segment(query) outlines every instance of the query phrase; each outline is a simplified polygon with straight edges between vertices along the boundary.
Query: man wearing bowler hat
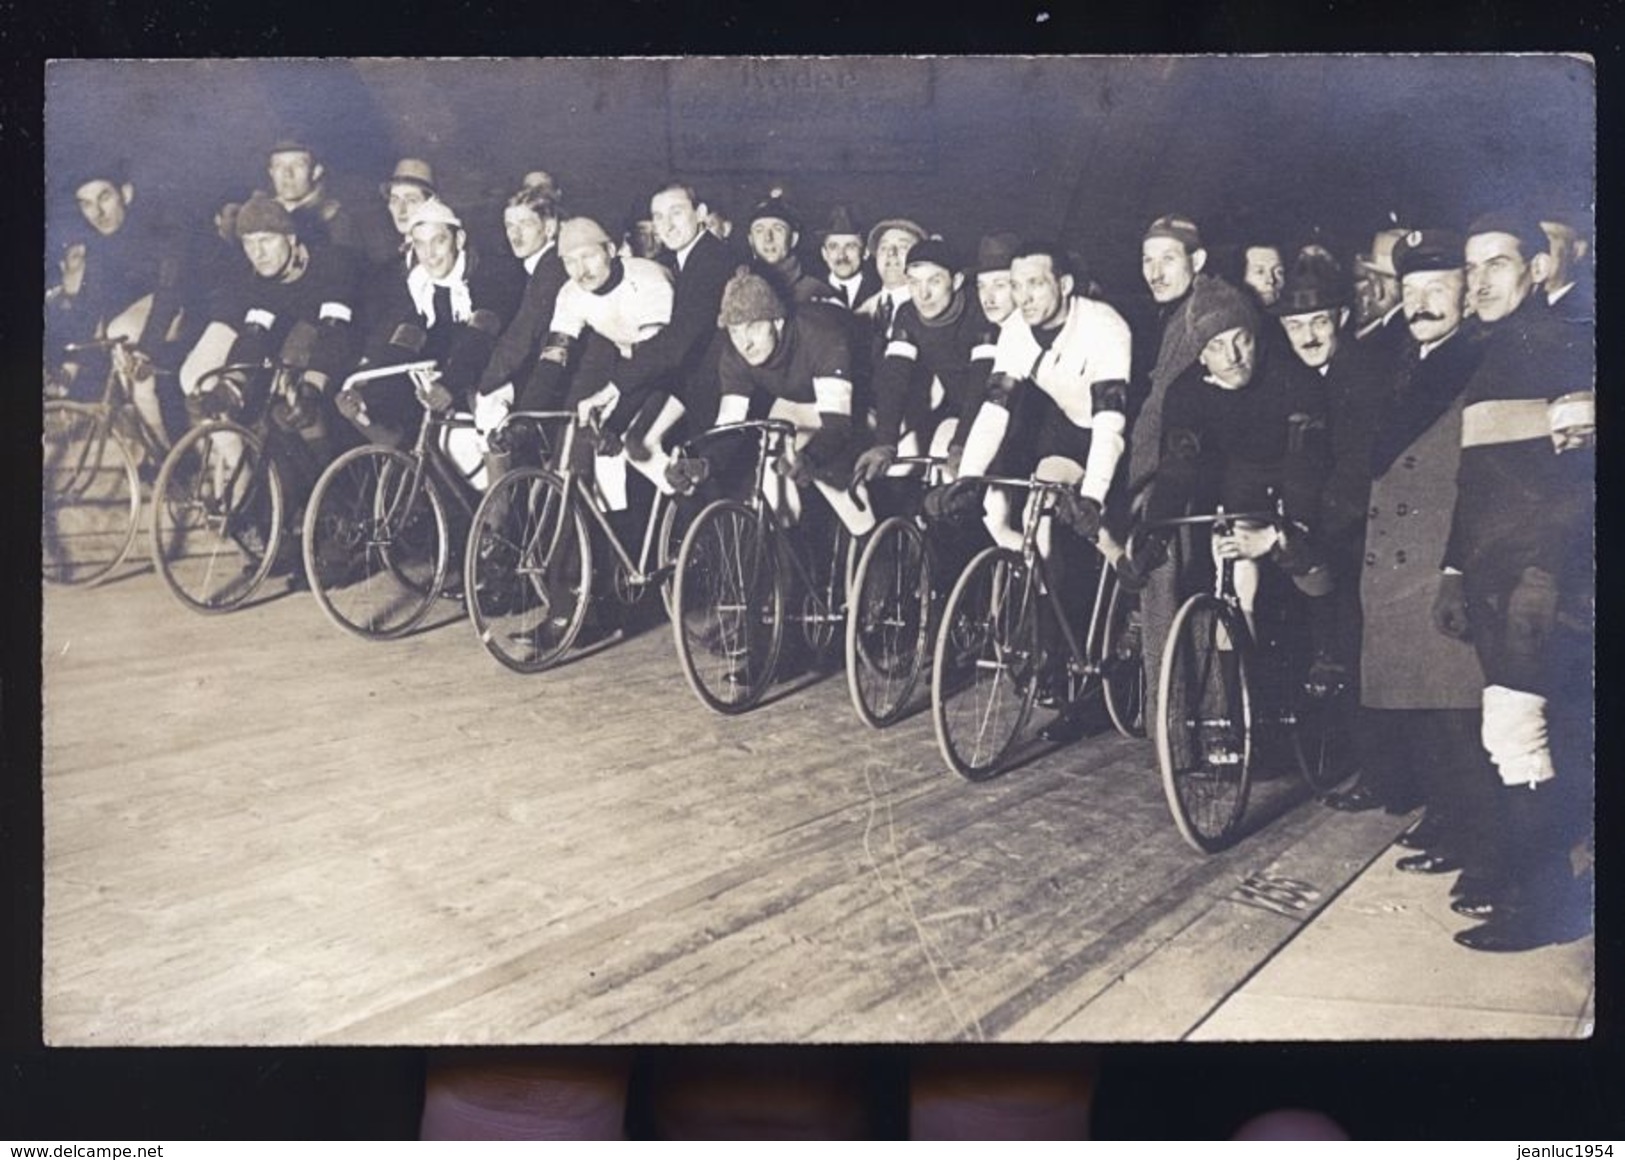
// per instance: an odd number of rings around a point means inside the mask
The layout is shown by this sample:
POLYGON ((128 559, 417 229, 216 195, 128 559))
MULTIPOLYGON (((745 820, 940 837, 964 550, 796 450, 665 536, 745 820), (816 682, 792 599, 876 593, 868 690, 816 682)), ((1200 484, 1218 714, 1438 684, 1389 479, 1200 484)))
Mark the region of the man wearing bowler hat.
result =
POLYGON ((828 224, 818 232, 821 258, 828 272, 827 280, 837 294, 837 300, 849 310, 854 310, 880 290, 881 285, 878 274, 866 263, 869 255, 863 232, 853 219, 847 207, 839 204, 832 211, 828 224))

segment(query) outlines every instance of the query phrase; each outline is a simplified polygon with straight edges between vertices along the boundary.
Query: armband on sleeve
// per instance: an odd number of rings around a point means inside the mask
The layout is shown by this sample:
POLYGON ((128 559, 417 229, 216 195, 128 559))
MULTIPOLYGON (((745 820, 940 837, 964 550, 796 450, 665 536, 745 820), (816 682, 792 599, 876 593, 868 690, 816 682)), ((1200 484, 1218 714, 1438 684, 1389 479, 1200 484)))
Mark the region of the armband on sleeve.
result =
POLYGON ((723 394, 719 402, 716 425, 721 426, 741 422, 748 418, 749 408, 749 397, 741 394, 723 394))
POLYGON ((815 396, 815 405, 821 415, 850 416, 852 411, 853 387, 849 380, 827 376, 814 378, 812 383, 815 396))
POLYGON ((567 364, 575 340, 573 336, 559 331, 550 331, 539 356, 539 362, 555 364, 562 367, 567 364))
POLYGON ((1090 387, 1093 414, 1098 417, 1103 413, 1110 412, 1126 414, 1127 406, 1127 383, 1121 380, 1108 380, 1094 382, 1090 387))
POLYGON ((1090 442, 1080 490, 1081 494, 1103 505, 1126 447, 1126 382, 1119 380, 1103 380, 1091 384, 1092 417, 1090 442))

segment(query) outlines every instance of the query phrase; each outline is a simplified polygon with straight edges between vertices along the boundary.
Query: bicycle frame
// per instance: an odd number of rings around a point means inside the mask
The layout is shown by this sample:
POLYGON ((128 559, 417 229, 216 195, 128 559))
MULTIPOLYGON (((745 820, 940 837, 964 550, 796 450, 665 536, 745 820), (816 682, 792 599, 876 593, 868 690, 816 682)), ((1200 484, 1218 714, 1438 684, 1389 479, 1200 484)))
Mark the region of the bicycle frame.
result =
POLYGON ((126 436, 116 428, 116 419, 127 415, 141 448, 153 463, 161 463, 166 452, 134 403, 133 386, 119 353, 130 346, 127 338, 119 337, 68 344, 62 348, 66 354, 75 354, 95 350, 106 350, 110 355, 108 374, 99 399, 86 405, 96 412, 97 436, 94 444, 88 444, 74 472, 75 484, 68 490, 75 491, 83 490, 78 481, 85 463, 91 459, 90 451, 95 450, 95 461, 99 462, 101 449, 108 436, 122 440, 126 436))
MULTIPOLYGON (((555 472, 563 483, 566 494, 576 496, 604 537, 633 585, 641 587, 660 581, 671 566, 650 568, 651 555, 666 507, 674 501, 657 491, 646 522, 641 545, 636 559, 629 553, 609 520, 607 505, 595 483, 590 484, 574 466, 574 454, 578 423, 571 421, 562 440, 555 472)), ((571 412, 521 412, 509 417, 537 419, 575 418, 571 412)), ((562 520, 555 525, 561 532, 564 525, 562 520)))

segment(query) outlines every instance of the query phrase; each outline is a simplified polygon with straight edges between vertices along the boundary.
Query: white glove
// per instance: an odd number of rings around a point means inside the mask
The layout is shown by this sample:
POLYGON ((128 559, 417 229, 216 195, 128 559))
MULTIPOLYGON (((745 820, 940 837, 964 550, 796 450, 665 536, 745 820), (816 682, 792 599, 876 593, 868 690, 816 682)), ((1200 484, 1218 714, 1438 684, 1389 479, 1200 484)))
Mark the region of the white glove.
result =
POLYGON ((614 409, 620 397, 619 388, 611 382, 593 394, 581 400, 577 405, 578 421, 584 426, 592 423, 594 414, 606 415, 614 409))
POLYGON ((515 390, 512 384, 506 384, 487 394, 476 394, 474 399, 473 416, 475 428, 481 436, 485 436, 502 425, 513 406, 515 390))

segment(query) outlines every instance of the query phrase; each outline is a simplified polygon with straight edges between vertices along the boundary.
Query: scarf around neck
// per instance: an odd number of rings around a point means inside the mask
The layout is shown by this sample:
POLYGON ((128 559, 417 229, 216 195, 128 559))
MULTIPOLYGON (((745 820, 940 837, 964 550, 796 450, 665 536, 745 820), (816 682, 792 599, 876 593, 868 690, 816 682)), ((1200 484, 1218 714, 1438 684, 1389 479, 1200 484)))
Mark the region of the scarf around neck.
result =
POLYGON ((466 277, 468 254, 465 248, 459 255, 448 277, 443 280, 435 280, 422 265, 414 265, 408 275, 408 289, 417 312, 424 317, 426 326, 433 327, 436 323, 434 304, 434 292, 438 286, 449 290, 453 321, 464 323, 471 319, 473 311, 471 294, 466 277))

